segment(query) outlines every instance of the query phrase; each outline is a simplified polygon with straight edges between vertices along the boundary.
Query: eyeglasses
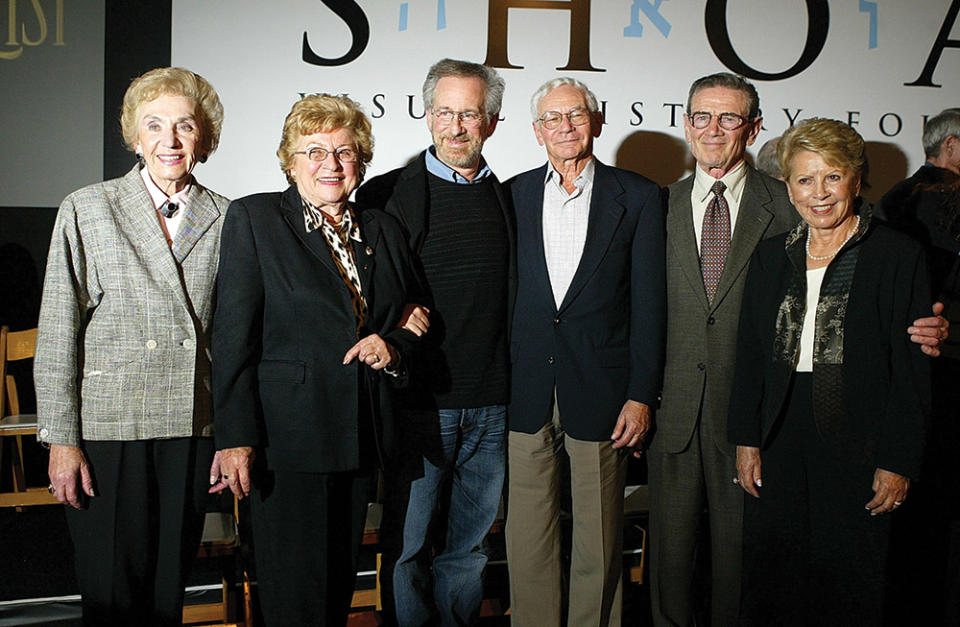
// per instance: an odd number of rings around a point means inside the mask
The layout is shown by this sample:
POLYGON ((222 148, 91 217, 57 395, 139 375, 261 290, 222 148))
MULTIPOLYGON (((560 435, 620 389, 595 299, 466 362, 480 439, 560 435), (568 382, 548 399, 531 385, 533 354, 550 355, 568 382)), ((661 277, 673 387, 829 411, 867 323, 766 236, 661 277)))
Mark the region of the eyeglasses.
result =
POLYGON ((583 108, 577 108, 565 113, 554 111, 548 111, 541 115, 538 120, 545 129, 552 130, 558 128, 562 123, 563 117, 567 118, 571 126, 581 126, 587 124, 590 120, 590 112, 583 108))
POLYGON ((339 163, 353 163, 357 161, 359 156, 358 152, 355 148, 349 147, 342 147, 333 151, 320 147, 314 147, 304 151, 294 151, 294 154, 305 154, 309 160, 316 162, 322 162, 326 160, 329 155, 333 154, 339 163))
MULTIPOLYGON (((718 125, 725 130, 733 131, 738 129, 751 121, 751 119, 731 112, 724 112, 717 115, 718 125)), ((687 115, 693 127, 697 129, 703 129, 709 126, 714 116, 710 112, 700 111, 687 115)))
POLYGON ((431 114, 436 118, 438 122, 445 126, 451 124, 454 118, 458 119, 461 126, 472 128, 479 126, 485 117, 482 113, 474 111, 455 111, 447 109, 431 111, 431 114))

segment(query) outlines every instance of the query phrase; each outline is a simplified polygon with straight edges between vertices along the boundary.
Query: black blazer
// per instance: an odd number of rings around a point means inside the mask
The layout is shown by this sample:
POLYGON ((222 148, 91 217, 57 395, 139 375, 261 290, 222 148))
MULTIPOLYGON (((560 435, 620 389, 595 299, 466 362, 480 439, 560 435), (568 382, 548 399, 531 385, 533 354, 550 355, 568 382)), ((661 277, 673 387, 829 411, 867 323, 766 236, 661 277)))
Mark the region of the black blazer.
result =
MULTIPOLYGON (((864 463, 916 479, 919 473, 925 427, 930 405, 929 360, 909 338, 907 329, 915 319, 930 314, 929 285, 923 251, 916 242, 875 221, 857 245, 860 249, 847 305, 843 331, 842 398, 845 422, 842 439, 824 442, 838 454, 862 458, 864 463)), ((786 233, 761 242, 751 261, 741 309, 734 383, 728 420, 728 435, 732 444, 763 447, 770 442, 788 396, 792 368, 773 354, 777 314, 790 283, 793 266, 785 250, 786 233)))
MULTIPOLYGON (((361 461, 358 416, 372 416, 373 428, 387 440, 393 434, 385 388, 388 374, 375 373, 356 361, 344 367, 342 357, 357 342, 356 325, 350 295, 340 276, 321 231, 305 232, 300 195, 294 185, 284 192, 256 194, 231 202, 222 236, 212 343, 215 434, 217 449, 247 445, 260 448, 270 468, 323 473, 356 469, 361 461), (369 403, 375 411, 366 411, 359 403, 369 403), (361 387, 361 377, 368 377, 368 385, 361 387), (361 399, 363 387, 370 395, 361 399)), ((408 250, 397 223, 381 212, 367 211, 357 216, 364 244, 355 246, 358 270, 370 313, 366 332, 379 333, 405 354, 416 341, 412 333, 395 328, 413 281, 408 250)))
MULTIPOLYGON (((953 328, 960 328, 960 217, 960 177, 948 170, 926 164, 910 177, 894 185, 881 199, 876 214, 898 230, 912 236, 925 246, 934 298, 945 304, 944 316, 948 318, 953 328)), ((942 368, 946 361, 951 362, 951 368, 960 368, 960 340, 955 332, 940 346, 941 356, 934 364, 934 368, 942 368)))
POLYGON ((631 399, 654 407, 662 376, 666 315, 664 210, 659 186, 643 176, 596 162, 586 239, 580 263, 562 304, 556 307, 545 260, 542 225, 545 166, 521 174, 506 183, 517 215, 518 285, 511 340, 512 390, 509 412, 511 430, 533 434, 548 420, 555 388, 565 432, 577 439, 591 441, 608 440, 624 403, 631 399))
MULTIPOLYGON (((432 297, 419 257, 430 226, 430 204, 428 176, 425 161, 425 152, 421 152, 410 164, 371 179, 358 190, 356 195, 357 205, 362 210, 380 207, 400 223, 413 256, 413 263, 417 273, 417 284, 424 289, 414 302, 432 306, 432 297)), ((495 176, 491 175, 492 185, 503 216, 508 239, 507 318, 504 322, 509 335, 509 322, 512 318, 516 299, 517 270, 516 251, 516 229, 513 213, 501 185, 495 176)), ((432 415, 435 406, 429 383, 420 380, 417 364, 420 360, 432 358, 430 352, 431 340, 429 332, 411 361, 411 385, 404 392, 406 408, 428 409, 432 415)))

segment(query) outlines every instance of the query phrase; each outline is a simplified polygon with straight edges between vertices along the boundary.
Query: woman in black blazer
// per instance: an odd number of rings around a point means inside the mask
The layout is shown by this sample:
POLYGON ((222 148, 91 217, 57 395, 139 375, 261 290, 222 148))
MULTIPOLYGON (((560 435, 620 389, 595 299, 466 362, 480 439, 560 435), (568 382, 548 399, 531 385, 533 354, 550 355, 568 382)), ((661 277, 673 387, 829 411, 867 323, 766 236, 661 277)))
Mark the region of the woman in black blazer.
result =
POLYGON ((929 307, 930 296, 923 252, 915 242, 872 220, 870 206, 858 197, 865 151, 863 139, 848 125, 832 120, 810 119, 790 129, 779 142, 778 155, 792 202, 804 220, 787 234, 762 242, 751 261, 741 312, 735 380, 728 423, 731 442, 737 444, 738 476, 734 480, 749 494, 744 513, 743 624, 758 625, 881 624, 882 592, 890 513, 901 506, 920 467, 924 426, 929 407, 929 366, 918 345, 911 343, 905 329, 929 307))
POLYGON ((415 289, 408 251, 396 221, 374 209, 356 214, 347 199, 360 182, 372 154, 371 122, 349 98, 315 94, 295 103, 285 122, 278 158, 291 186, 282 193, 255 194, 232 202, 223 229, 212 346, 215 435, 224 480, 238 497, 250 496, 259 591, 265 618, 270 625, 343 625, 350 605, 357 555, 374 471, 383 458, 383 444, 392 434, 387 386, 404 383, 404 354, 426 327, 425 310, 405 316, 405 305, 415 289))

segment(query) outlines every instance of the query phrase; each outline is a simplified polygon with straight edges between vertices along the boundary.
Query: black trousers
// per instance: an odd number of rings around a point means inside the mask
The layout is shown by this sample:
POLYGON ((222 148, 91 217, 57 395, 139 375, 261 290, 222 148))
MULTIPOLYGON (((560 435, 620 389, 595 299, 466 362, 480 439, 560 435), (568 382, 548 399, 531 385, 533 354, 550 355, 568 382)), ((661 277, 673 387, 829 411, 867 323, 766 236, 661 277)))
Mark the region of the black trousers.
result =
POLYGON ((870 516, 864 505, 873 498, 872 485, 875 469, 835 455, 822 442, 813 419, 811 373, 797 373, 794 379, 789 405, 769 445, 761 451, 762 486, 759 499, 747 495, 744 513, 744 549, 741 624, 762 626, 787 625, 881 625, 883 586, 890 522, 889 515, 870 516))
POLYGON ((373 471, 324 474, 269 470, 257 459, 250 502, 259 595, 266 624, 271 627, 301 626, 345 626, 354 588, 357 561, 373 479, 373 471))
POLYGON ((76 555, 76 567, 82 598, 84 625, 124 626, 181 625, 185 577, 196 555, 208 499, 209 471, 214 452, 212 438, 178 438, 173 439, 136 441, 84 441, 82 447, 94 475, 95 497, 86 499, 86 508, 80 511, 66 506, 67 520, 76 555))

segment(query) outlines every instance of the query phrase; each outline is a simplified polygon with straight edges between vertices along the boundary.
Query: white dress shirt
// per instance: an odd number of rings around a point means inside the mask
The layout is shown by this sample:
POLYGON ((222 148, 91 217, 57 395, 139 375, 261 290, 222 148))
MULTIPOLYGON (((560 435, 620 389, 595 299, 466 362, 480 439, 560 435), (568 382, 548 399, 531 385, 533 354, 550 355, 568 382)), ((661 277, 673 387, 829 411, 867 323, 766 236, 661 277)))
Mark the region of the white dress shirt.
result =
MULTIPOLYGON (((700 250, 703 221, 706 213, 707 207, 714 196, 711 189, 717 179, 711 176, 698 166, 695 166, 695 179, 691 194, 691 200, 693 212, 693 221, 698 251, 700 250)), ((738 214, 739 206, 745 185, 746 171, 746 163, 742 161, 719 180, 723 181, 726 187, 723 195, 728 204, 730 216, 731 234, 732 240, 738 214)))
POLYGON ((594 162, 592 158, 573 182, 576 188, 571 195, 563 188, 561 176, 548 161, 544 185, 542 220, 545 259, 556 306, 560 306, 579 265, 586 238, 594 173, 594 162))
POLYGON ((144 181, 147 190, 154 204, 154 208, 158 210, 169 202, 178 204, 178 209, 171 217, 160 216, 164 221, 167 233, 171 241, 175 238, 187 207, 189 193, 193 183, 192 175, 189 181, 182 190, 169 197, 153 182, 146 167, 140 169, 141 176, 144 181))
POLYGON ((813 372, 813 360, 814 342, 816 334, 815 323, 821 287, 827 266, 820 268, 806 271, 807 290, 806 297, 806 306, 800 340, 800 348, 796 368, 796 372, 813 372))

